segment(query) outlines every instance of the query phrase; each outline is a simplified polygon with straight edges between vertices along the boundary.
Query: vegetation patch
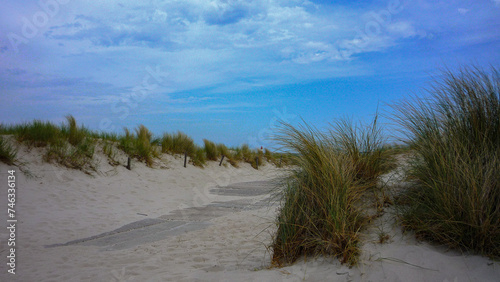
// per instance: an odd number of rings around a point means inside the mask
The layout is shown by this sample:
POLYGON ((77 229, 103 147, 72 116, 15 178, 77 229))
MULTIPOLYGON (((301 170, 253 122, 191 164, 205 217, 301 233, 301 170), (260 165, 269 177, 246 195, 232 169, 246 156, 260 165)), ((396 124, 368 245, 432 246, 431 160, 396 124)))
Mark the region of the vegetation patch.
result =
POLYGON ((12 146, 10 145, 8 141, 1 136, 0 137, 0 161, 1 161, 9 165, 13 165, 16 159, 17 154, 17 150, 12 146))
POLYGON ((472 251, 489 256, 500 257, 500 76, 498 70, 493 68, 490 72, 475 68, 463 68, 459 73, 445 72, 442 80, 437 81, 428 92, 431 98, 426 100, 420 99, 403 102, 395 106, 398 113, 398 121, 406 131, 407 143, 413 151, 406 177, 413 185, 403 193, 398 203, 402 222, 405 228, 413 230, 419 238, 441 243, 453 248, 472 251))
POLYGON ((120 138, 120 148, 131 157, 138 159, 140 161, 144 161, 148 167, 152 167, 154 158, 159 156, 156 146, 152 143, 152 139, 153 135, 144 125, 141 125, 135 129, 135 135, 125 128, 125 135, 120 138))
POLYGON ((292 263, 302 255, 332 255, 338 257, 342 263, 356 264, 359 255, 360 231, 367 224, 369 216, 366 212, 366 206, 373 203, 365 200, 372 194, 368 192, 376 186, 378 177, 389 169, 391 160, 382 153, 382 140, 375 121, 371 127, 357 127, 346 121, 342 121, 332 126, 328 132, 324 133, 306 124, 296 127, 283 123, 276 141, 289 151, 297 168, 293 173, 283 194, 283 202, 277 219, 278 229, 272 246, 273 252, 272 263, 277 266, 292 263))

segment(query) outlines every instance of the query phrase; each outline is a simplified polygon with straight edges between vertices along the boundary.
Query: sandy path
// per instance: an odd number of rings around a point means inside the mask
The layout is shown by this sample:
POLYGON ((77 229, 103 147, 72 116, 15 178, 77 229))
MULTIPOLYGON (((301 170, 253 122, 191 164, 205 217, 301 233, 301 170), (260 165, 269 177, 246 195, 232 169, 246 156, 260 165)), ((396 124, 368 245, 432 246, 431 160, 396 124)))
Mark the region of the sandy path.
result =
MULTIPOLYGON (((44 246, 48 248, 62 247, 74 245, 89 246, 98 246, 106 251, 127 249, 149 243, 160 241, 172 236, 180 235, 192 231, 205 228, 213 224, 211 221, 216 218, 226 216, 236 212, 248 210, 254 210, 272 206, 271 192, 276 189, 278 183, 272 179, 265 181, 255 181, 231 184, 224 187, 217 187, 210 190, 211 194, 226 196, 237 196, 246 198, 235 200, 225 201, 223 196, 220 200, 201 207, 193 207, 175 210, 166 215, 154 218, 147 218, 129 223, 114 230, 88 237, 75 240, 61 244, 55 244, 44 246)), ((146 214, 139 214, 146 217, 146 214)))

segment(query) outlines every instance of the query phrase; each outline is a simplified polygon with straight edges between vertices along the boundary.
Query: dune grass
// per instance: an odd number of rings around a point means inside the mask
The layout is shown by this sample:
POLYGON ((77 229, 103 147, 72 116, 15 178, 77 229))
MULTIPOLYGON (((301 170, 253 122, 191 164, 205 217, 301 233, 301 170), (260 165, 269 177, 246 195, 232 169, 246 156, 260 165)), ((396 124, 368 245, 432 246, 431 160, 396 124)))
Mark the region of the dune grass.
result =
POLYGON ((375 121, 371 127, 356 127, 347 121, 341 121, 333 126, 326 134, 306 124, 297 127, 287 124, 282 124, 276 139, 290 154, 298 168, 292 175, 284 192, 283 203, 277 219, 278 229, 272 246, 273 252, 272 264, 277 266, 292 263, 302 255, 332 255, 338 257, 342 263, 356 264, 360 252, 359 247, 360 238, 359 233, 368 221, 370 216, 365 212, 366 205, 371 204, 363 200, 376 184, 375 180, 390 167, 389 161, 381 152, 382 140, 375 121))
POLYGON ((67 127, 62 126, 62 131, 63 135, 66 135, 67 139, 67 140, 71 145, 76 146, 82 143, 87 136, 90 135, 88 131, 84 127, 80 128, 77 127, 76 119, 73 116, 69 115, 66 118, 68 123, 67 127))
POLYGON ((177 134, 173 134, 165 133, 161 141, 162 148, 162 152, 166 153, 177 154, 182 154, 187 153, 189 157, 193 157, 196 151, 196 146, 192 138, 185 134, 181 132, 177 132, 177 134))
POLYGON ((135 130, 135 134, 132 134, 126 127, 124 130, 126 135, 119 137, 120 143, 119 148, 123 150, 128 155, 146 163, 147 166, 152 167, 154 158, 159 156, 156 146, 155 146, 152 141, 153 134, 143 125, 139 125, 135 130))
POLYGON ((194 154, 190 161, 191 161, 193 165, 200 167, 203 167, 206 163, 206 154, 205 150, 201 147, 196 146, 194 154))
POLYGON ((184 133, 179 131, 175 134, 164 133, 163 137, 160 141, 163 153, 178 154, 187 154, 189 157, 192 164, 199 167, 203 167, 205 165, 207 157, 204 148, 198 146, 194 143, 193 139, 184 133))
POLYGON ((6 131, 9 133, 13 133, 18 141, 27 144, 28 146, 41 147, 45 147, 51 144, 58 143, 64 136, 61 127, 54 125, 53 123, 40 121, 41 120, 35 120, 31 123, 26 123, 19 125, 12 126, 6 131))
POLYGON ((242 147, 237 148, 236 151, 238 155, 237 160, 240 160, 250 164, 253 168, 257 169, 259 164, 259 166, 264 164, 263 163, 263 152, 260 150, 251 150, 248 144, 244 144, 240 146, 242 147))
POLYGON ((227 147, 227 146, 221 143, 220 143, 218 144, 217 145, 217 149, 219 156, 220 157, 225 156, 229 158, 233 157, 232 156, 231 153, 227 147))
POLYGON ((108 163, 113 166, 116 166, 120 164, 118 160, 117 159, 117 153, 115 149, 115 141, 103 140, 101 142, 102 146, 102 150, 103 154, 107 156, 108 160, 108 163))
MULTIPOLYGON (((126 128, 122 134, 92 131, 82 126, 78 126, 76 120, 73 116, 67 115, 65 124, 58 125, 40 120, 34 120, 33 122, 16 125, 8 125, 0 124, 0 135, 13 135, 18 142, 25 144, 29 147, 36 147, 45 148, 44 160, 48 162, 54 161, 70 168, 82 169, 88 172, 95 169, 96 164, 92 160, 97 143, 108 158, 108 162, 114 166, 118 165, 115 148, 120 149, 131 157, 143 161, 149 166, 153 166, 154 158, 159 157, 160 152, 170 154, 187 154, 191 163, 196 166, 203 167, 207 161, 219 161, 223 155, 233 167, 238 167, 239 162, 247 162, 257 169, 256 158, 262 166, 264 153, 257 150, 252 150, 246 145, 230 149, 222 143, 217 143, 204 139, 204 146, 201 147, 194 143, 193 139, 180 131, 174 134, 166 133, 160 138, 154 138, 153 134, 143 125, 138 126, 133 132, 126 128)), ((5 158, 9 158, 7 153, 5 158)))
POLYGON ((71 116, 67 116, 67 125, 62 124, 58 126, 50 122, 45 122, 38 120, 34 120, 33 122, 9 126, 2 126, 1 134, 12 134, 17 141, 28 145, 28 147, 45 147, 47 148, 43 157, 45 161, 49 162, 54 161, 67 167, 81 170, 87 172, 95 170, 95 164, 93 158, 95 143, 92 138, 88 138, 89 131, 83 127, 77 127, 75 119, 71 116))
POLYGON ((217 146, 215 143, 206 139, 203 139, 204 144, 204 148, 206 155, 207 159, 213 161, 217 161, 219 158, 219 154, 217 146))
POLYGON ((87 173, 91 171, 95 171, 97 165, 93 159, 96 143, 95 139, 89 137, 89 131, 83 127, 77 127, 76 121, 73 116, 70 115, 66 117, 68 124, 60 127, 46 123, 46 127, 54 134, 48 143, 48 148, 44 156, 44 160, 48 162, 54 161, 69 168, 82 170, 87 173))
POLYGON ((229 160, 234 159, 231 150, 228 149, 227 146, 221 143, 217 144, 209 140, 205 139, 203 139, 204 145, 204 149, 206 156, 207 159, 213 161, 219 161, 222 157, 223 156, 227 158, 229 160))
POLYGON ((5 164, 12 165, 16 161, 17 151, 17 150, 10 145, 1 135, 0 137, 0 161, 4 162, 5 164))
POLYGON ((404 127, 407 138, 406 142, 412 148, 413 154, 406 176, 413 186, 402 195, 399 202, 402 222, 405 228, 413 230, 419 238, 441 243, 453 248, 475 252, 489 256, 500 257, 500 78, 498 70, 494 68, 489 72, 473 67, 466 67, 455 73, 446 70, 442 79, 435 82, 428 92, 431 98, 427 100, 417 99, 400 103, 395 106, 398 122, 404 127))

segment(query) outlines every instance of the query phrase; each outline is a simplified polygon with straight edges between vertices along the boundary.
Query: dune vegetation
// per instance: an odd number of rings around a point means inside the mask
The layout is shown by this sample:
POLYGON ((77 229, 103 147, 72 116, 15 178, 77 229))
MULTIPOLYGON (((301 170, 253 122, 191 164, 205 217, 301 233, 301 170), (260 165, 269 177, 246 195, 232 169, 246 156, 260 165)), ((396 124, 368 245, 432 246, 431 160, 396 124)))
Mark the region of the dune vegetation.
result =
POLYGON ((305 123, 297 127, 283 123, 276 140, 285 148, 296 154, 292 155, 296 166, 284 192, 282 205, 277 219, 278 229, 272 246, 273 252, 273 264, 279 266, 293 262, 302 255, 332 255, 338 257, 343 263, 356 264, 359 253, 360 232, 372 217, 367 211, 377 203, 378 178, 393 167, 393 161, 389 150, 383 147, 383 141, 376 120, 369 126, 356 125, 348 120, 341 120, 331 126, 325 133, 305 123))
POLYGON ((164 134, 158 138, 142 124, 133 131, 125 129, 123 134, 96 132, 78 125, 73 116, 68 116, 65 124, 57 125, 39 120, 18 125, 0 125, 0 160, 10 165, 16 162, 16 141, 29 147, 43 148, 43 160, 90 173, 98 168, 94 156, 98 145, 113 166, 125 163, 117 157, 119 151, 152 167, 162 154, 179 154, 188 156, 191 164, 202 167, 209 161, 219 161, 223 158, 235 168, 244 161, 255 168, 269 163, 279 166, 290 165, 291 173, 282 192, 282 200, 277 219, 277 230, 271 245, 273 265, 280 266, 292 263, 303 255, 331 255, 350 265, 356 264, 360 255, 361 233, 380 213, 388 195, 380 177, 396 168, 395 155, 404 151, 404 176, 406 182, 390 202, 394 202, 399 220, 405 230, 412 231, 418 238, 446 245, 452 248, 499 258, 500 251, 500 74, 493 66, 490 71, 472 67, 464 67, 459 72, 446 71, 423 96, 403 101, 393 106, 393 117, 403 135, 400 145, 388 145, 376 117, 370 125, 359 124, 347 119, 340 119, 323 131, 302 121, 299 125, 281 123, 274 140, 280 147, 280 153, 250 148, 247 144, 237 147, 230 147, 204 139, 202 146, 196 145, 192 138, 181 132, 164 134))
POLYGON ((277 140, 283 147, 293 153, 296 169, 288 180, 277 220, 278 229, 271 247, 273 251, 272 263, 279 266, 294 262, 299 256, 324 254, 338 257, 342 263, 356 264, 360 251, 360 232, 378 213, 370 214, 374 203, 377 211, 386 196, 379 180, 381 175, 395 168, 395 154, 404 152, 407 165, 404 170, 406 185, 395 197, 396 211, 404 230, 412 230, 418 238, 443 244, 451 248, 485 255, 496 258, 500 257, 500 76, 498 70, 494 68, 489 72, 473 67, 464 67, 457 74, 447 70, 427 93, 427 97, 396 103, 394 117, 404 135, 399 146, 384 146, 384 139, 376 125, 376 119, 371 126, 358 126, 345 119, 334 123, 325 133, 305 123, 299 126, 282 124, 277 140))
POLYGON ((17 155, 17 151, 13 146, 9 144, 7 140, 5 140, 1 135, 0 138, 0 161, 10 165, 14 164, 17 155))
MULTIPOLYGON (((0 135, 12 135, 16 141, 29 147, 45 148, 43 158, 46 162, 55 162, 70 168, 79 169, 87 173, 91 173, 97 170, 97 161, 93 158, 97 147, 108 157, 109 164, 117 166, 127 160, 118 160, 118 151, 122 151, 127 155, 151 167, 154 166, 155 159, 159 158, 163 154, 179 154, 188 156, 191 164, 202 168, 209 161, 220 161, 223 156, 232 166, 237 167, 240 162, 247 162, 257 169, 256 161, 263 165, 263 151, 255 149, 251 149, 245 144, 239 147, 228 148, 225 144, 217 144, 204 138, 204 146, 197 146, 191 137, 181 132, 173 133, 165 133, 160 137, 156 137, 145 125, 140 125, 132 132, 126 127, 123 134, 92 131, 82 126, 78 126, 74 116, 68 115, 65 124, 57 125, 50 122, 35 120, 33 122, 16 125, 0 125, 0 135)), ((8 142, 1 137, 0 142, 0 161, 10 164, 14 164, 17 150, 8 142)), ((267 152, 274 159, 279 158, 283 160, 282 165, 288 164, 288 159, 281 154, 274 152, 267 152)))
POLYGON ((450 247, 496 257, 500 257, 500 73, 494 68, 489 72, 477 68, 469 67, 461 69, 457 74, 447 70, 442 79, 437 80, 427 92, 429 99, 415 99, 396 104, 394 109, 398 112, 397 119, 406 134, 406 142, 410 147, 412 152, 406 179, 412 184, 400 198, 400 212, 403 226, 415 232, 417 237, 444 244, 450 247))

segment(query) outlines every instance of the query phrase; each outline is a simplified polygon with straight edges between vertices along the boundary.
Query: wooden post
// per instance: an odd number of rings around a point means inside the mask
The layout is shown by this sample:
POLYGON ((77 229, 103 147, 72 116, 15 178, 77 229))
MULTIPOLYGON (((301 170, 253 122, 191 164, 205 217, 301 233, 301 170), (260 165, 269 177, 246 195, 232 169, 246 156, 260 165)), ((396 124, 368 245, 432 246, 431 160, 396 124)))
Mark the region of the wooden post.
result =
POLYGON ((187 152, 185 152, 184 165, 185 169, 186 168, 187 160, 187 152))
POLYGON ((131 170, 131 159, 132 158, 128 157, 127 164, 126 168, 129 170, 131 170))
POLYGON ((258 158, 258 157, 255 158, 256 164, 256 169, 258 170, 259 165, 258 158))
POLYGON ((219 165, 220 166, 221 166, 225 156, 223 154, 220 162, 219 165))

